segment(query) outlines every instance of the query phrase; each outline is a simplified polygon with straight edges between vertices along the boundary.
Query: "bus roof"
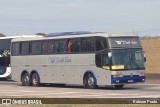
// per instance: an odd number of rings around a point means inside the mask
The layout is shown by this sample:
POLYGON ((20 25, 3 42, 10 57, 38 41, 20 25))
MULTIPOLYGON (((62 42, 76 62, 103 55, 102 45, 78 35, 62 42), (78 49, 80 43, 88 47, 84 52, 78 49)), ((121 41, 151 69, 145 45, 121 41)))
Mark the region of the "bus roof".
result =
POLYGON ((44 37, 41 35, 18 35, 16 36, 10 36, 4 37, 0 37, 0 39, 8 39, 21 38, 26 38, 39 37, 44 37))
POLYGON ((131 36, 132 35, 133 36, 135 34, 131 33, 112 33, 100 32, 96 32, 82 31, 77 31, 75 32, 66 32, 52 33, 48 34, 44 37, 51 37, 64 36, 72 36, 70 35, 75 36, 81 35, 92 34, 92 35, 95 34, 104 34, 110 36, 131 36))
POLYGON ((14 41, 24 41, 28 40, 26 41, 33 40, 39 40, 44 39, 42 40, 47 39, 59 39, 63 38, 61 39, 70 38, 85 37, 91 37, 95 36, 100 37, 107 37, 105 38, 110 37, 133 37, 134 35, 134 37, 136 36, 132 33, 113 33, 99 32, 63 32, 61 33, 52 33, 48 34, 45 36, 41 38, 24 38, 26 39, 22 38, 18 38, 11 40, 14 41))
POLYGON ((83 31, 77 31, 75 32, 65 32, 51 33, 46 35, 46 37, 53 37, 58 36, 62 36, 75 35, 79 35, 88 34, 92 34, 96 32, 83 31))

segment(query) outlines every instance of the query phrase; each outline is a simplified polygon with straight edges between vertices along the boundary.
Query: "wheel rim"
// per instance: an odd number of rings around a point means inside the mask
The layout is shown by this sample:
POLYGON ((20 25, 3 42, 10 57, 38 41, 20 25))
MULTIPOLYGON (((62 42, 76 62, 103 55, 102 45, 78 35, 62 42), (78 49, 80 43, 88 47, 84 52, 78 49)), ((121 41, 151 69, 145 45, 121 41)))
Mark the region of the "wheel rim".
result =
POLYGON ((93 86, 94 84, 94 78, 93 77, 89 77, 88 80, 88 84, 89 86, 93 86))
POLYGON ((34 78, 32 82, 34 83, 32 84, 37 84, 37 80, 34 78))
POLYGON ((29 80, 29 77, 26 75, 24 79, 24 81, 26 84, 29 80))
POLYGON ((33 78, 32 83, 36 85, 37 85, 38 81, 38 79, 37 75, 34 75, 33 78))

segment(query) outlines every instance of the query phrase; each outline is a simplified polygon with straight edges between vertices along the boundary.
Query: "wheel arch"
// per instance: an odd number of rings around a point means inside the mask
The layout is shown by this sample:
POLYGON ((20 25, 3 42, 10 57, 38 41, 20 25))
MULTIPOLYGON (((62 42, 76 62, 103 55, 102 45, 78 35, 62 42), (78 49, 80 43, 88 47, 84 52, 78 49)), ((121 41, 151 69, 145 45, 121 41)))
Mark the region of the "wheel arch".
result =
MULTIPOLYGON (((27 70, 22 71, 21 76, 20 78, 22 82, 22 76, 27 73, 29 75, 29 74, 27 70)), ((29 76, 30 77, 30 76, 29 76)))
POLYGON ((40 77, 39 73, 35 70, 32 70, 30 74, 30 78, 32 78, 32 76, 34 73, 38 73, 37 74, 40 82, 40 77))
POLYGON ((88 70, 84 73, 83 78, 83 84, 85 84, 85 78, 90 74, 92 74, 94 79, 95 79, 95 83, 97 84, 97 79, 94 72, 90 70, 88 70))

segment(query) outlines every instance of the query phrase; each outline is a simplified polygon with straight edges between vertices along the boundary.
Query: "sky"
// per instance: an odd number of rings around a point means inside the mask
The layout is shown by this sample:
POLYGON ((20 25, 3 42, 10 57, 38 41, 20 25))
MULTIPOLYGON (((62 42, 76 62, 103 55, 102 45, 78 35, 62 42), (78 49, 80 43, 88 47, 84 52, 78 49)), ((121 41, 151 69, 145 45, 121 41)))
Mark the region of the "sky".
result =
POLYGON ((0 0, 0 32, 8 36, 12 35, 25 34, 46 33, 46 34, 50 33, 59 32, 82 31, 103 32, 135 32, 141 35, 151 35, 160 34, 160 0, 0 0))

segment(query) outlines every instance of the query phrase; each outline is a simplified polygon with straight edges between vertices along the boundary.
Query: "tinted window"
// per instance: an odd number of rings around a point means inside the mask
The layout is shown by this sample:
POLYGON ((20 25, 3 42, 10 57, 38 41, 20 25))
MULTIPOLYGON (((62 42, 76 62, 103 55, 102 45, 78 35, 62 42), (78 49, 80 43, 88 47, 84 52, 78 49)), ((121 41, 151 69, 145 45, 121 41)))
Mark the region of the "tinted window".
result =
POLYGON ((60 53, 60 41, 55 41, 55 53, 60 53))
POLYGON ((21 43, 21 54, 25 54, 25 55, 29 54, 29 42, 23 42, 25 43, 21 43))
POLYGON ((55 53, 65 53, 66 51, 66 40, 56 40, 55 43, 55 53))
POLYGON ((16 55, 20 54, 20 43, 13 43, 12 46, 12 55, 16 55))
POLYGON ((10 57, 0 57, 0 66, 7 66, 8 67, 10 63, 10 57))
POLYGON ((107 48, 107 45, 106 38, 98 38, 96 41, 96 51, 102 50, 107 48))
POLYGON ((67 51, 68 53, 73 52, 79 52, 80 50, 80 39, 68 39, 67 46, 67 51))
POLYGON ((95 42, 93 38, 83 38, 81 44, 82 48, 81 46, 81 51, 84 52, 94 52, 95 48, 95 42))
POLYGON ((36 42, 32 42, 31 45, 31 54, 41 54, 42 50, 41 43, 40 41, 34 41, 36 42))
POLYGON ((95 57, 97 58, 95 58, 96 60, 96 66, 98 67, 102 67, 102 65, 101 54, 99 53, 97 53, 95 57))
POLYGON ((110 64, 109 61, 108 54, 98 53, 96 53, 96 59, 95 57, 96 61, 96 66, 99 67, 108 66, 110 64))
POLYGON ((11 43, 11 39, 0 39, 0 49, 3 50, 9 50, 10 48, 11 43))
POLYGON ((49 54, 53 53, 53 48, 54 44, 53 46, 53 41, 44 41, 43 44, 43 53, 45 54, 49 54))

